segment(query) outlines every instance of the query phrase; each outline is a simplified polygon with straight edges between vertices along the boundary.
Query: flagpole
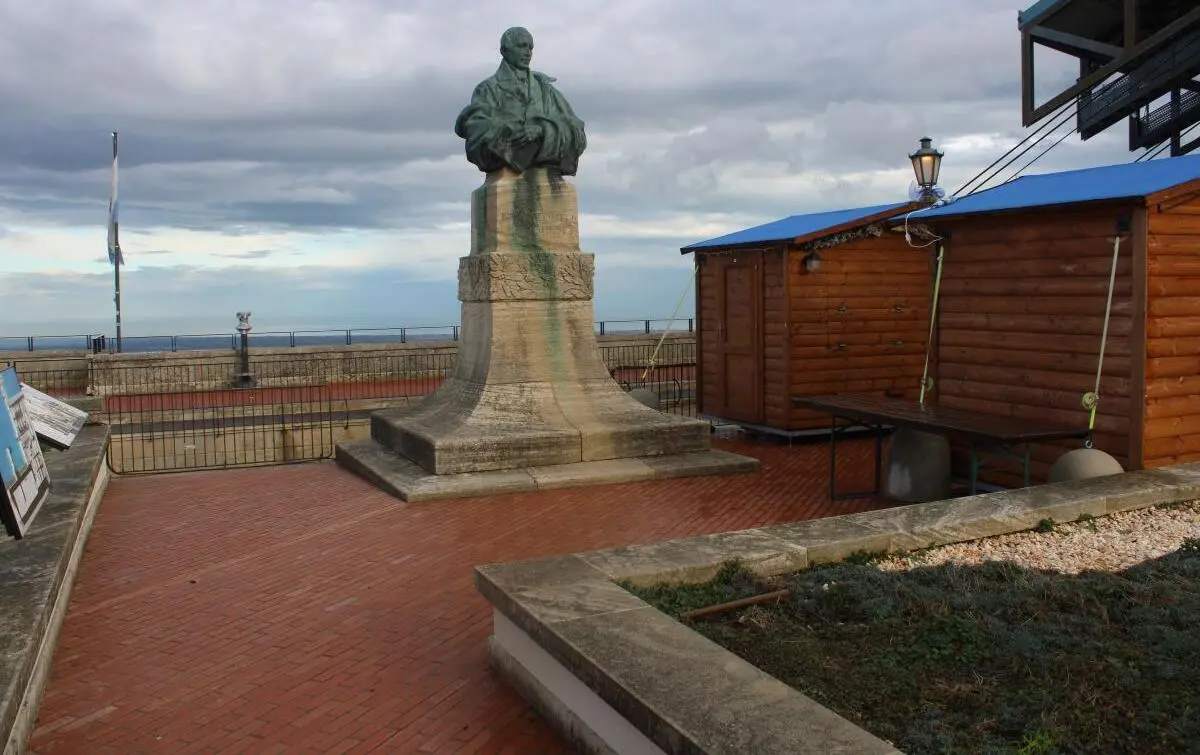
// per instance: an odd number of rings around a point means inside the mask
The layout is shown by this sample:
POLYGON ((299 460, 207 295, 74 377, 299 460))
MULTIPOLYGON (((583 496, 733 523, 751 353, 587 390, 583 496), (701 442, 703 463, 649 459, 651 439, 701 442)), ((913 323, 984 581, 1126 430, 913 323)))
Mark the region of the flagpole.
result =
POLYGON ((119 243, 118 226, 118 131, 112 131, 112 145, 113 157, 110 193, 109 228, 109 257, 114 269, 114 293, 116 340, 116 352, 122 352, 121 284, 120 268, 123 261, 119 243))

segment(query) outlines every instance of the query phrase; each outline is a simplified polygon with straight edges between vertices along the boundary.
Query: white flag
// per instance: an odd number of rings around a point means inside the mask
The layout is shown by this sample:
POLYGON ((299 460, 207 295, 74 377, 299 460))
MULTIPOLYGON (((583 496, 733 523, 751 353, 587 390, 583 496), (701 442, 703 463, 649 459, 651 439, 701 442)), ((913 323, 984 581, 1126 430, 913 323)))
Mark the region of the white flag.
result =
POLYGON ((124 264, 123 255, 120 248, 118 233, 118 133, 114 131, 112 135, 112 145, 113 151, 108 224, 108 255, 110 263, 115 265, 124 264))

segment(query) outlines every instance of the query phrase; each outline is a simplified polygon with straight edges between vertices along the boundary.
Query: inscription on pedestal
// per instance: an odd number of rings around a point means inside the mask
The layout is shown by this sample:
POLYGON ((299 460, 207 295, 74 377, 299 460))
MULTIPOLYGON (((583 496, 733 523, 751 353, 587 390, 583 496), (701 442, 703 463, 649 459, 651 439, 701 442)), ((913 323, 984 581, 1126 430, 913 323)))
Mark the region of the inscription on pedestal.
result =
POLYGON ((579 242, 577 215, 571 212, 559 211, 546 211, 536 212, 520 209, 501 211, 499 221, 502 227, 507 227, 515 238, 540 247, 541 243, 558 244, 565 243, 572 246, 577 246, 579 242))
POLYGON ((458 276, 460 301, 589 300, 593 298, 594 254, 563 255, 484 254, 460 258, 458 276))

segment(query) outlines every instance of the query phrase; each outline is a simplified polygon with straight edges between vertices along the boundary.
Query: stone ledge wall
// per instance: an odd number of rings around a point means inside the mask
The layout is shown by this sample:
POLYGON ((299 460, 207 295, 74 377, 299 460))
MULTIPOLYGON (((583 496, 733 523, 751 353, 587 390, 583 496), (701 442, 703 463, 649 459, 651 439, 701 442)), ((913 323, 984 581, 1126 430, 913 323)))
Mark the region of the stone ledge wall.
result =
POLYGON ((46 461, 53 487, 25 538, 0 540, 0 592, 3 608, 0 624, 0 751, 17 755, 24 753, 35 722, 42 691, 47 678, 59 630, 92 521, 109 479, 105 456, 109 435, 106 425, 87 424, 68 451, 47 451, 46 461))
POLYGON ((494 632, 489 642, 493 665, 581 752, 740 753, 814 755, 851 752, 861 755, 901 755, 897 749, 684 626, 618 586, 618 579, 644 585, 667 582, 696 583, 711 579, 723 563, 736 557, 762 574, 782 573, 844 558, 856 552, 911 550, 1031 529, 1044 518, 1059 521, 1200 499, 1200 463, 779 525, 530 561, 476 567, 476 587, 494 606, 494 632))

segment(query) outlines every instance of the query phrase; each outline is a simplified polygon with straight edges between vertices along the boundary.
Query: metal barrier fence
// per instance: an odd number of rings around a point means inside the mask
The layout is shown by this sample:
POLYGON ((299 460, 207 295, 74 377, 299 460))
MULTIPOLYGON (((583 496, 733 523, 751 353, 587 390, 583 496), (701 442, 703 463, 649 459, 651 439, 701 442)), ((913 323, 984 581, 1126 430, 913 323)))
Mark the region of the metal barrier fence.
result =
MULTIPOLYGON (((444 347, 416 350, 371 352, 353 351, 271 356, 251 361, 252 386, 238 388, 241 365, 237 355, 141 363, 99 357, 35 358, 0 363, 16 366, 22 382, 60 398, 86 398, 94 415, 110 424, 112 432, 107 462, 114 473, 124 474, 211 469, 331 459, 337 442, 369 435, 369 416, 375 410, 412 403, 433 392, 453 370, 456 348, 444 347)), ((658 393, 662 411, 695 417, 695 344, 694 339, 665 341, 656 357, 654 343, 599 347, 613 378, 627 389, 646 387, 658 393)))
MULTIPOLYGON (((461 329, 458 325, 382 328, 360 328, 278 331, 254 330, 252 340, 256 347, 302 347, 365 344, 411 343, 459 340, 461 329)), ((168 335, 124 335, 120 350, 125 353, 168 352, 238 348, 238 333, 200 333, 168 335)), ((0 351, 85 350, 90 353, 114 353, 117 349, 116 339, 108 335, 75 334, 70 335, 0 336, 0 351)), ((598 335, 647 334, 669 332, 694 333, 695 320, 690 318, 677 320, 661 319, 609 320, 595 322, 595 330, 598 335)))

